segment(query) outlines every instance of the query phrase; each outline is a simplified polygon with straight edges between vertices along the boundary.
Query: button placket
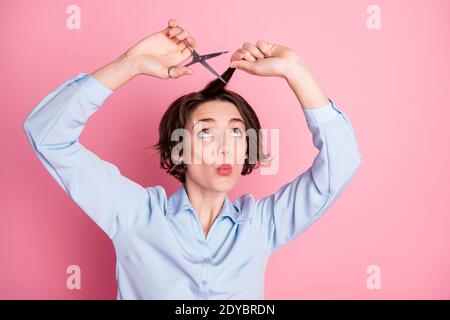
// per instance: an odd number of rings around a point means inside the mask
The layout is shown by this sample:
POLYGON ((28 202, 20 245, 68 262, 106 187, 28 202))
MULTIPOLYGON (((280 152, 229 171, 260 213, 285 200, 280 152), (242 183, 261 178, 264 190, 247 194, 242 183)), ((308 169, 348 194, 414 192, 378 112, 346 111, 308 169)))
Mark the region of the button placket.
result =
POLYGON ((206 241, 203 241, 202 248, 202 268, 201 277, 199 285, 199 293, 201 298, 206 299, 208 298, 209 294, 208 295, 209 289, 209 284, 208 280, 209 278, 210 260, 211 262, 210 255, 210 251, 208 245, 206 241))

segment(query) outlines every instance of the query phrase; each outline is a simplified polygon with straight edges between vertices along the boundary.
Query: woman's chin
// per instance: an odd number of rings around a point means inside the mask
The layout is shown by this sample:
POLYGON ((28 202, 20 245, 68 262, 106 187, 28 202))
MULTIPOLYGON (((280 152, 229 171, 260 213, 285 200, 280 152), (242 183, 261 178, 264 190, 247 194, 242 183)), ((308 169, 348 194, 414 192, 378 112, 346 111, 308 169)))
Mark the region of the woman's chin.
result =
POLYGON ((234 177, 232 176, 222 176, 216 175, 214 178, 213 184, 215 189, 218 191, 225 192, 227 192, 233 188, 236 182, 234 177))

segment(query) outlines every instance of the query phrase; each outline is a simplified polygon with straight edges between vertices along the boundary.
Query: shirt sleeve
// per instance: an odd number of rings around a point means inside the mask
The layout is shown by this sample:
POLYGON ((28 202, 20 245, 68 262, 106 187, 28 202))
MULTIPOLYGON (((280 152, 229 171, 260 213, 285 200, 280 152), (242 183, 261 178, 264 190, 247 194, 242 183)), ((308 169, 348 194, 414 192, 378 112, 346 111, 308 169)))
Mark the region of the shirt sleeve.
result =
POLYGON ((328 103, 321 107, 313 109, 303 108, 308 127, 312 134, 314 145, 319 151, 311 167, 288 183, 284 185, 273 194, 254 202, 256 211, 251 215, 250 223, 255 230, 264 248, 271 254, 282 246, 295 238, 319 218, 336 199, 345 188, 361 163, 361 155, 359 151, 354 131, 350 121, 346 114, 341 110, 329 99, 328 103))
POLYGON ((120 228, 125 229, 130 228, 149 219, 150 211, 150 203, 149 194, 145 188, 123 176, 115 165, 103 160, 82 145, 79 141, 79 137, 89 117, 100 108, 106 99, 112 94, 111 90, 89 74, 81 73, 75 77, 70 79, 48 95, 29 113, 23 124, 23 128, 34 151, 45 167, 61 187, 86 214, 112 239, 120 228))

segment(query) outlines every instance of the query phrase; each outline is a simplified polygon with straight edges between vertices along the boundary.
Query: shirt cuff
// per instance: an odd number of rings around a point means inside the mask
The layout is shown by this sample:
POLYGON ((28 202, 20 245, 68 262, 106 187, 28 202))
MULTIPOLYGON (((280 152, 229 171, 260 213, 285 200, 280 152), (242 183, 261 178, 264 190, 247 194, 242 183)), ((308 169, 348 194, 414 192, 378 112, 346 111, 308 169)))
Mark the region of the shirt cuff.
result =
POLYGON ((330 120, 342 113, 342 111, 336 107, 332 101, 328 98, 329 102, 323 106, 316 108, 302 108, 307 122, 311 124, 320 124, 330 120))
POLYGON ((113 93, 113 91, 95 78, 90 74, 82 73, 74 78, 80 87, 80 89, 89 99, 93 103, 99 106, 103 104, 106 99, 113 93))

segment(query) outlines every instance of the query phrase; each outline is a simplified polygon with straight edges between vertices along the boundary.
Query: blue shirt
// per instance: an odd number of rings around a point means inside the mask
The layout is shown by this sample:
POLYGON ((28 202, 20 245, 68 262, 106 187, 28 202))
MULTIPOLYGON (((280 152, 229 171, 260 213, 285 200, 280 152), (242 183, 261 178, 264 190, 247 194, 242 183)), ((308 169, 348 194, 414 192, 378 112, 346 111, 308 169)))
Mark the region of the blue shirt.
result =
POLYGON ((268 258, 280 247, 294 239, 319 218, 336 199, 355 173, 360 164, 361 158, 352 126, 348 118, 331 100, 324 106, 314 109, 302 109, 315 146, 319 151, 310 168, 279 188, 275 193, 257 200, 248 192, 232 202, 226 197, 220 212, 205 238, 200 222, 189 200, 183 184, 171 196, 167 195, 164 187, 158 185, 144 187, 123 176, 115 165, 103 160, 79 143, 79 137, 89 117, 100 108, 113 91, 89 74, 81 73, 67 81, 43 99, 27 116, 23 128, 37 156, 51 175, 76 204, 104 231, 113 242, 116 254, 117 299, 264 299, 264 274, 268 258))

